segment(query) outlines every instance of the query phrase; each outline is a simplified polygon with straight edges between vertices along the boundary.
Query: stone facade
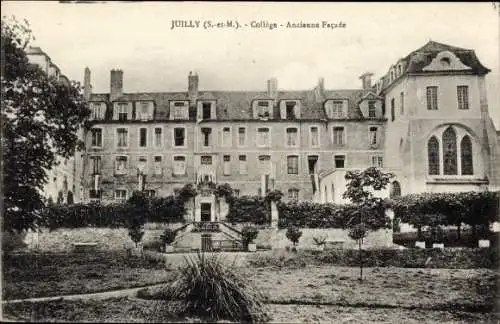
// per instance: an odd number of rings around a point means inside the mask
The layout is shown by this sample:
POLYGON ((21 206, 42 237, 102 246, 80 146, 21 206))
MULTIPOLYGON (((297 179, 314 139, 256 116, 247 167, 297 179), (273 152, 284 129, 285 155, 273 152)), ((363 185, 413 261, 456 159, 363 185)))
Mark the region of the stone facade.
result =
MULTIPOLYGON (((81 177, 82 160, 75 157, 67 159, 58 156, 57 160, 59 164, 51 169, 46 171, 48 182, 41 191, 42 195, 47 199, 51 199, 55 204, 56 202, 67 203, 69 194, 73 196, 73 201, 78 203, 81 199, 81 193, 83 188, 80 183, 81 177)), ((38 47, 29 47, 26 52, 29 63, 38 65, 49 77, 53 77, 65 84, 69 84, 69 80, 62 74, 58 66, 53 63, 48 55, 38 47)), ((80 131, 80 137, 84 134, 80 131)))
MULTIPOLYGON (((143 189, 157 196, 169 195, 186 184, 204 182, 227 183, 241 195, 254 195, 273 188, 283 191, 286 199, 312 200, 322 202, 342 202, 342 193, 345 189, 344 173, 348 170, 376 166, 395 173, 397 183, 380 195, 449 190, 483 190, 499 188, 500 174, 498 163, 500 151, 498 137, 488 114, 484 81, 484 75, 490 71, 483 67, 472 51, 433 42, 429 43, 397 62, 380 81, 372 86, 369 72, 361 76, 363 88, 348 90, 326 90, 322 78, 314 89, 303 91, 286 91, 279 89, 277 79, 268 80, 266 91, 203 91, 198 88, 201 83, 197 74, 189 74, 187 91, 158 93, 123 93, 123 71, 111 70, 110 93, 92 93, 88 68, 85 74, 85 89, 93 114, 90 128, 85 133, 86 150, 83 156, 82 185, 85 200, 98 199, 107 202, 128 198, 134 190, 143 189), (470 136, 473 174, 462 175, 460 166, 457 173, 444 176, 443 171, 430 177, 427 144, 432 135, 442 139, 443 133, 450 125, 454 130, 458 147, 465 135, 470 136), (429 92, 436 91, 438 107, 431 110, 426 107, 434 94, 429 92), (457 91, 461 91, 461 104, 467 109, 457 109, 457 91)), ((195 199, 195 219, 201 218, 202 203, 210 203, 211 213, 216 213, 213 197, 195 199)), ((441 166, 443 170, 443 144, 440 144, 441 166)), ((446 163, 452 163, 448 150, 446 163)), ((460 164, 462 160, 458 157, 454 162, 460 164)))

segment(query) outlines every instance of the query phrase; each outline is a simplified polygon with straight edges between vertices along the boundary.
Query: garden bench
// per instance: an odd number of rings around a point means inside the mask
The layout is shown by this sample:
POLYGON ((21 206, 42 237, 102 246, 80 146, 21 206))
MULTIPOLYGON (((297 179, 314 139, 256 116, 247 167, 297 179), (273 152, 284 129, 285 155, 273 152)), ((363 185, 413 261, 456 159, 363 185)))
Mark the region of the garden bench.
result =
POLYGON ((95 252, 97 248, 97 243, 93 242, 88 243, 78 242, 77 243, 73 243, 74 251, 77 252, 95 252))

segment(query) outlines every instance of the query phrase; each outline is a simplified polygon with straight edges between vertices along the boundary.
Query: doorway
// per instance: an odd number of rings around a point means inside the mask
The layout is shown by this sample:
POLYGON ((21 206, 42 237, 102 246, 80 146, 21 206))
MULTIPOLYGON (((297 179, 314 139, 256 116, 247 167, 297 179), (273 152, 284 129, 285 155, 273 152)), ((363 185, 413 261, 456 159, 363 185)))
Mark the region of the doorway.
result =
POLYGON ((211 220, 211 203, 201 203, 201 222, 210 222, 211 220))

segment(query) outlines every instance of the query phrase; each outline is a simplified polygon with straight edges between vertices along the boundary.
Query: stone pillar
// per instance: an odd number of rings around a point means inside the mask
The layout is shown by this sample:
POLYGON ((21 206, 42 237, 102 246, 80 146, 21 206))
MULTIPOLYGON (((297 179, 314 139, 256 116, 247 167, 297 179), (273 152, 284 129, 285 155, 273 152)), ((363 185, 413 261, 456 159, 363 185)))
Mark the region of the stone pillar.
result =
POLYGON ((391 224, 391 229, 385 229, 385 243, 386 247, 392 247, 393 245, 393 229, 392 227, 394 219, 394 212, 392 208, 387 208, 385 211, 385 216, 390 218, 391 224))
POLYGON ((272 201, 271 202, 271 228, 276 229, 278 229, 279 214, 276 202, 272 201))

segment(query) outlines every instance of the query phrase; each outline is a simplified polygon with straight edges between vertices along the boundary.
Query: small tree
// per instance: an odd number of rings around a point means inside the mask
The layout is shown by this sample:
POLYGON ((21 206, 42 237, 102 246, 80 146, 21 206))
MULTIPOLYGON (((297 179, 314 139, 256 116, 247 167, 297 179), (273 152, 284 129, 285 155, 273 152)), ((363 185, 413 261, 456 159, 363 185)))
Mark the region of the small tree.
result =
POLYGON ((394 176, 392 173, 386 173, 375 167, 371 167, 361 171, 348 171, 344 177, 347 181, 346 190, 343 194, 343 198, 348 199, 358 207, 352 211, 346 225, 349 231, 348 235, 358 243, 360 268, 360 281, 363 281, 363 269, 362 248, 363 240, 367 235, 370 230, 376 230, 382 228, 390 228, 391 225, 390 218, 385 216, 385 210, 388 206, 387 201, 373 196, 373 191, 379 191, 386 188, 387 185, 394 176))
POLYGON ((147 217, 149 210, 149 201, 145 194, 139 191, 135 191, 132 195, 127 201, 127 204, 131 207, 128 213, 127 217, 128 223, 129 235, 137 248, 139 242, 141 242, 144 232, 143 226, 147 217))
POLYGON ((294 226, 289 226, 286 233, 286 237, 293 243, 294 246, 294 248, 299 241, 299 240, 302 234, 302 232, 298 227, 294 226))
POLYGON ((248 245, 254 241, 257 237, 258 235, 258 231, 256 227, 252 226, 244 226, 241 232, 242 234, 242 241, 245 248, 248 248, 248 245))

